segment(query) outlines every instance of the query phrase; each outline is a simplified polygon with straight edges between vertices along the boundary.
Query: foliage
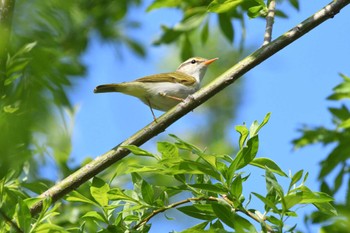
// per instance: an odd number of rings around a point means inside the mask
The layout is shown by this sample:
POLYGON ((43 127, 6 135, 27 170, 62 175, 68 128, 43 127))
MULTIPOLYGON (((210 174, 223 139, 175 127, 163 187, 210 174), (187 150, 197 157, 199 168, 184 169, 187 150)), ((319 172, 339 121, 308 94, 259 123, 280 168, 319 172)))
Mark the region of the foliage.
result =
MULTIPOLYGON (((229 43, 233 43, 236 36, 235 21, 239 26, 241 38, 240 46, 242 48, 245 37, 245 15, 249 15, 249 18, 265 17, 268 11, 265 1, 261 0, 208 0, 202 1, 190 0, 186 1, 176 0, 155 0, 148 6, 147 10, 150 11, 162 8, 172 8, 179 9, 182 13, 182 20, 172 27, 162 26, 163 33, 154 43, 155 45, 168 44, 176 42, 180 42, 181 56, 183 60, 189 57, 193 56, 193 47, 196 43, 193 41, 200 41, 203 45, 207 44, 210 33, 210 28, 214 26, 210 22, 212 17, 218 17, 215 21, 218 25, 214 27, 218 27, 229 43), (199 37, 191 38, 191 34, 192 34, 200 29, 199 37)), ((299 0, 288 0, 292 7, 298 10, 299 8, 299 0)), ((281 17, 287 17, 287 14, 277 8, 276 12, 276 16, 281 17)))
MULTIPOLYGON (((33 197, 51 187, 53 182, 38 176, 37 162, 52 157, 56 162, 58 176, 65 177, 75 169, 68 166, 71 149, 71 125, 66 123, 74 117, 74 110, 69 99, 69 93, 87 71, 81 59, 92 38, 98 37, 101 41, 113 43, 120 55, 120 46, 126 45, 134 54, 145 56, 146 52, 142 45, 128 34, 129 30, 139 27, 140 23, 130 19, 127 15, 132 6, 140 4, 140 0, 97 1, 89 0, 68 1, 52 0, 48 1, 18 0, 14 14, 12 39, 8 45, 0 41, 0 46, 7 46, 6 67, 1 72, 1 78, 0 129, 0 232, 150 232, 152 218, 161 213, 173 209, 202 222, 182 232, 225 232, 229 231, 244 232, 292 232, 296 228, 291 219, 297 216, 297 208, 311 203, 318 209, 309 218, 314 224, 333 220, 324 224, 324 231, 345 232, 349 227, 349 192, 347 191, 345 203, 335 203, 336 208, 345 218, 336 217, 336 211, 331 204, 334 195, 344 188, 343 184, 349 169, 347 164, 348 150, 346 143, 349 139, 349 112, 347 107, 330 108, 336 126, 336 130, 323 127, 302 130, 303 136, 295 142, 296 148, 319 142, 324 144, 337 143, 336 148, 322 165, 320 176, 322 183, 321 192, 313 192, 306 186, 307 172, 301 170, 288 177, 271 158, 257 157, 259 142, 258 132, 268 122, 269 114, 260 125, 255 121, 249 129, 245 125, 237 126, 236 130, 239 134, 238 151, 234 154, 231 147, 225 155, 225 147, 218 153, 211 153, 173 135, 174 142, 158 142, 158 153, 152 153, 133 146, 126 147, 137 156, 123 160, 115 168, 115 173, 109 182, 101 175, 68 195, 65 201, 54 204, 48 199, 44 201, 43 209, 38 216, 32 217, 28 208, 38 199, 33 197), (266 192, 246 190, 245 182, 258 179, 255 173, 247 174, 248 165, 263 170, 266 192), (332 187, 325 179, 339 168, 332 187)), ((198 1, 155 0, 148 6, 148 11, 166 7, 179 9, 183 14, 181 21, 173 27, 163 26, 163 33, 154 45, 168 44, 178 42, 181 46, 181 56, 185 58, 192 56, 199 41, 204 45, 210 44, 210 36, 216 23, 222 34, 231 45, 237 37, 237 24, 242 32, 241 49, 245 35, 245 14, 252 18, 263 18, 267 11, 266 2, 259 0, 230 0, 198 1)), ((349 97, 349 78, 343 75, 344 83, 338 86, 330 99, 339 99, 349 97)), ((216 104, 212 104, 217 122, 223 121, 220 117, 228 112, 216 110, 216 104)), ((224 127, 213 124, 217 134, 221 138, 224 127)), ((298 0, 288 0, 295 9, 299 9, 298 0)), ((277 10, 276 16, 287 17, 284 12, 277 10)), ((231 108, 224 108, 232 114, 231 108)), ((201 146, 210 144, 203 141, 201 146)), ((232 105, 230 97, 227 104, 232 105)))
MULTIPOLYGON (((44 209, 36 219, 32 219, 28 208, 33 200, 24 192, 19 189, 25 182, 17 180, 10 182, 8 178, 1 181, 2 187, 0 195, 6 216, 15 219, 19 227, 24 232, 40 232, 44 229, 54 229, 64 232, 92 231, 107 232, 149 232, 151 228, 150 220, 158 214, 171 209, 175 209, 190 217, 198 219, 202 222, 182 232, 205 232, 218 231, 225 232, 233 230, 240 232, 258 232, 259 228, 264 232, 279 232, 292 231, 296 226, 289 227, 285 222, 291 217, 297 217, 296 209, 305 204, 312 204, 322 213, 333 216, 337 213, 329 203, 334 199, 325 193, 312 191, 304 184, 308 175, 301 170, 288 177, 278 166, 275 162, 267 158, 257 157, 259 144, 259 131, 269 120, 269 113, 260 124, 256 121, 248 128, 244 125, 237 126, 236 130, 239 134, 238 144, 240 149, 233 157, 225 154, 217 154, 204 151, 194 145, 182 140, 174 135, 170 135, 176 142, 158 142, 158 154, 152 153, 135 146, 126 146, 137 157, 138 163, 127 160, 119 162, 113 179, 107 182, 100 178, 96 177, 88 185, 70 193, 66 199, 68 203, 68 209, 63 205, 57 204, 52 208, 48 208, 50 201, 46 200, 44 209), (250 165, 257 167, 264 170, 265 176, 266 193, 244 190, 244 185, 247 180, 257 178, 243 171, 250 165), (73 211, 69 206, 73 205, 77 206, 78 217, 69 221, 61 219, 60 215, 65 216, 65 211, 73 211), (123 188, 112 183, 126 176, 131 176, 132 188, 123 188), (262 210, 249 207, 252 201, 260 201, 264 206, 262 210), (289 178, 289 187, 283 187, 276 175, 284 179, 289 178), (12 202, 17 208, 4 208, 12 202), (141 158, 148 158, 145 164, 139 162, 141 158)), ((9 230, 9 225, 4 222, 0 229, 9 230)), ((26 188, 38 186, 36 184, 26 184, 26 188)))
MULTIPOLYGON (((61 116, 57 117, 57 113, 63 113, 67 108, 69 112, 73 111, 68 95, 68 90, 76 85, 79 78, 85 74, 86 68, 81 60, 81 56, 87 48, 92 34, 98 35, 101 41, 112 42, 116 45, 125 43, 136 54, 144 57, 145 51, 141 45, 127 34, 130 28, 138 27, 138 23, 125 18, 130 7, 141 2, 139 0, 101 1, 62 1, 58 0, 46 1, 18 1, 15 5, 15 11, 13 15, 13 28, 10 43, 6 44, 0 36, 0 45, 7 48, 8 53, 4 54, 6 63, 1 71, 0 90, 0 112, 0 156, 1 160, 0 169, 0 177, 4 176, 9 169, 21 169, 24 162, 31 160, 34 155, 45 154, 53 148, 43 143, 51 140, 47 135, 62 121, 61 116), (46 153, 40 153, 44 149, 40 145, 44 145, 46 153)), ((71 151, 67 150, 64 156, 68 157, 71 151)), ((40 158, 45 159, 46 155, 40 158)))
MULTIPOLYGON (((331 114, 334 127, 330 128, 322 126, 312 127, 306 126, 299 131, 303 134, 299 138, 294 140, 293 142, 296 148, 304 147, 313 144, 320 143, 326 146, 332 146, 333 148, 329 154, 320 164, 321 167, 318 178, 321 184, 320 187, 322 192, 324 192, 333 197, 337 195, 341 195, 341 198, 345 198, 343 203, 338 201, 334 204, 340 215, 337 217, 326 215, 320 212, 314 212, 305 220, 309 222, 321 224, 322 228, 325 232, 347 232, 350 228, 349 221, 350 223, 350 178, 348 175, 350 168, 349 164, 350 152, 349 144, 350 138, 350 112, 348 108, 344 103, 339 107, 332 107, 328 109, 331 114)), ((327 99, 337 101, 350 98, 350 78, 343 74, 339 74, 343 78, 343 82, 335 87, 332 94, 327 99)))

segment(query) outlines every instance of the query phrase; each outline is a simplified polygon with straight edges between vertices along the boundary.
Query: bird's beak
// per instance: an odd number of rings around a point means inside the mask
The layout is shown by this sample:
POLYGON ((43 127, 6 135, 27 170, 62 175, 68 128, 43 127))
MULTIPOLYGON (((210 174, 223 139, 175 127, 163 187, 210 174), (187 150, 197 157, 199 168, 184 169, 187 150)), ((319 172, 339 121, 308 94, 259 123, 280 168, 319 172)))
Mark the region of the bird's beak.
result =
POLYGON ((219 59, 217 58, 212 58, 214 59, 210 59, 203 62, 204 65, 208 65, 212 63, 217 60, 219 59))

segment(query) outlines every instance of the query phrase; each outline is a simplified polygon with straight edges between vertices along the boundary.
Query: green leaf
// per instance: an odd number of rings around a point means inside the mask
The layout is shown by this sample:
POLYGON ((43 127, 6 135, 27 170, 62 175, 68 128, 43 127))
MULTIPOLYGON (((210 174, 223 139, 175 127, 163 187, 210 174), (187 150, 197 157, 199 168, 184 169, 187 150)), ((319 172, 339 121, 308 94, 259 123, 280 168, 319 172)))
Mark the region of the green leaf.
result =
POLYGON ((209 20, 207 20, 202 29, 201 34, 201 41, 203 45, 206 43, 209 35, 209 20))
POLYGON ((239 150, 235 157, 234 157, 233 161, 229 167, 228 172, 228 180, 231 180, 233 176, 235 171, 240 169, 244 167, 250 163, 255 157, 258 151, 259 141, 258 135, 255 135, 255 136, 249 139, 246 146, 239 150))
POLYGON ((129 150, 135 155, 141 156, 156 157, 153 154, 134 145, 125 145, 127 146, 122 146, 120 147, 125 148, 129 150))
POLYGON ((124 41, 129 48, 137 55, 139 55, 141 57, 145 57, 146 53, 146 52, 142 45, 136 41, 128 38, 127 38, 125 39, 124 40, 124 41))
POLYGON ((288 210, 297 204, 300 204, 303 198, 303 196, 302 192, 294 192, 289 194, 284 197, 285 204, 285 208, 288 210))
POLYGON ((179 152, 177 147, 173 144, 168 142, 158 142, 157 144, 157 148, 160 153, 161 153, 163 158, 172 158, 177 157, 179 156, 179 152))
POLYGON ((187 215, 198 219, 205 220, 210 220, 208 221, 215 219, 216 217, 209 205, 202 205, 202 207, 207 206, 209 206, 210 208, 200 208, 200 207, 199 204, 194 204, 196 205, 188 206, 178 207, 177 209, 183 213, 187 215), (199 208, 197 208, 198 206, 199 208))
MULTIPOLYGON (((275 213, 279 213, 279 211, 275 204, 271 201, 263 196, 257 193, 253 192, 252 193, 252 194, 261 200, 266 206, 267 207, 273 210, 275 213)), ((267 209, 266 207, 265 209, 267 209)))
POLYGON ((350 128, 350 118, 342 122, 341 123, 340 125, 339 123, 339 127, 340 127, 345 129, 350 128))
POLYGON ((333 100, 338 100, 346 98, 350 98, 350 78, 344 75, 345 74, 341 74, 339 75, 343 78, 343 82, 335 87, 333 89, 333 94, 326 99, 333 100))
POLYGON ((154 200, 154 190, 150 184, 144 180, 142 182, 141 190, 142 196, 145 202, 149 204, 153 204, 154 200))
POLYGON ((183 149, 184 150, 189 151, 195 154, 201 154, 202 152, 203 151, 194 145, 184 141, 176 136, 177 135, 171 134, 169 134, 169 136, 175 139, 176 139, 177 142, 175 144, 179 149, 183 149))
POLYGON ((211 12, 219 13, 230 12, 235 8, 244 2, 244 0, 224 0, 226 1, 220 0, 214 0, 209 4, 208 8, 208 11, 211 12))
POLYGON ((350 117, 350 112, 348 108, 343 104, 342 104, 341 108, 328 108, 328 110, 332 113, 333 117, 337 118, 341 121, 344 121, 349 119, 350 117))
POLYGON ((18 224, 21 230, 25 233, 30 232, 31 228, 31 219, 32 217, 29 209, 27 205, 23 200, 19 198, 16 207, 17 218, 18 224))
POLYGON ((216 184, 190 184, 189 186, 197 189, 201 189, 206 191, 213 192, 220 194, 224 194, 228 192, 227 191, 220 183, 216 184))
POLYGON ((178 7, 182 2, 182 0, 154 0, 151 5, 148 6, 146 10, 147 12, 160 8, 165 8, 178 7))
POLYGON ((184 34, 183 41, 182 39, 181 52, 181 56, 182 60, 185 60, 191 57, 193 57, 193 47, 189 37, 187 34, 184 34))
POLYGON ((6 113, 14 113, 20 109, 18 106, 7 105, 3 107, 3 111, 6 113))
POLYGON ((294 174, 291 180, 289 187, 289 189, 301 179, 303 175, 303 170, 299 170, 298 172, 294 174))
POLYGON ((250 162, 251 165, 262 168, 262 169, 266 169, 266 167, 268 167, 270 171, 271 171, 279 175, 283 176, 288 177, 274 161, 268 158, 254 158, 253 161, 250 162))
POLYGON ((126 194, 119 188, 113 188, 108 192, 108 196, 109 200, 117 200, 115 201, 122 200, 137 203, 139 203, 139 201, 131 197, 126 194))
POLYGON ((334 201, 334 200, 332 197, 325 193, 321 192, 314 192, 310 190, 310 189, 303 185, 303 186, 300 187, 296 189, 302 192, 302 199, 301 203, 307 204, 311 203, 313 204, 318 203, 322 203, 334 201))
POLYGON ((212 206, 214 212, 220 220, 233 229, 237 232, 257 232, 254 226, 247 220, 234 212, 229 206, 220 204, 218 203, 213 203, 212 206))
POLYGON ((250 133, 249 131, 250 137, 252 137, 258 134, 258 133, 263 126, 268 123, 268 122, 270 118, 271 113, 267 113, 264 118, 261 124, 260 124, 256 121, 254 121, 250 128, 250 133))
POLYGON ((110 188, 108 184, 104 181, 101 179, 97 177, 94 177, 90 188, 90 192, 93 198, 103 207, 109 206, 108 205, 108 194, 107 194, 110 190, 110 188))
POLYGON ((198 224, 183 231, 180 232, 183 233, 201 233, 205 232, 204 230, 206 226, 207 226, 209 222, 207 221, 204 222, 199 224, 198 224))
POLYGON ((219 24, 221 30, 225 36, 227 40, 231 43, 233 42, 234 38, 234 30, 233 25, 231 21, 231 18, 225 13, 221 13, 223 14, 218 14, 219 24))
POLYGON ((249 8, 247 13, 250 18, 255 18, 261 16, 265 16, 263 15, 262 14, 264 7, 260 5, 257 6, 253 6, 249 8))
POLYGON ((5 80, 4 84, 5 86, 9 85, 19 78, 22 77, 23 74, 18 72, 19 73, 11 73, 10 76, 6 79, 5 80))
POLYGON ((71 192, 66 199, 67 201, 76 202, 81 202, 91 204, 97 206, 98 206, 97 203, 81 194, 77 191, 75 191, 75 190, 71 192))
POLYGON ((296 10, 300 10, 299 0, 289 0, 289 2, 296 10))
POLYGON ((249 134, 249 132, 248 128, 244 125, 237 125, 235 128, 235 129, 240 135, 239 142, 239 146, 240 150, 244 146, 249 134))
POLYGON ((162 27, 163 33, 160 38, 153 42, 154 45, 167 44, 169 44, 177 40, 179 36, 183 34, 183 32, 178 31, 171 28, 169 28, 163 25, 162 27))
POLYGON ((267 186, 267 190, 270 191, 272 189, 276 191, 281 199, 283 199, 284 195, 284 193, 283 189, 272 172, 268 169, 269 168, 265 169, 265 177, 267 186))
POLYGON ((242 194, 243 186, 242 184, 243 182, 241 175, 239 175, 236 177, 235 178, 231 184, 231 191, 232 195, 238 199, 239 199, 242 194))
POLYGON ((185 18, 179 23, 174 26, 174 30, 176 31, 183 32, 189 32, 193 30, 198 28, 201 23, 202 23, 206 16, 205 11, 199 9, 194 13, 192 15, 188 16, 185 18))
POLYGON ((81 217, 84 218, 91 219, 98 222, 102 222, 108 224, 108 219, 105 219, 104 215, 98 212, 94 211, 90 211, 88 212, 84 215, 81 217))
POLYGON ((327 203, 313 203, 314 206, 320 211, 328 215, 332 216, 336 216, 338 215, 337 211, 330 203, 326 202, 327 203))

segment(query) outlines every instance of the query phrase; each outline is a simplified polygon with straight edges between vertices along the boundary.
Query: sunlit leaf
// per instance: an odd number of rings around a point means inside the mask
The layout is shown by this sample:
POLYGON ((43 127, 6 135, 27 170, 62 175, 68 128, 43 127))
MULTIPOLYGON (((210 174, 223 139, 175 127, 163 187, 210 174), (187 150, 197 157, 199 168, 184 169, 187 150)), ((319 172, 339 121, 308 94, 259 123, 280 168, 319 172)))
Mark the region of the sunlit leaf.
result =
POLYGON ((236 131, 240 134, 239 143, 239 148, 241 149, 245 144, 247 138, 249 134, 249 131, 245 125, 239 125, 235 126, 236 131))
POLYGON ((257 232, 255 228, 252 223, 251 223, 247 220, 234 212, 229 206, 220 204, 218 203, 213 203, 212 206, 214 212, 220 220, 233 229, 235 229, 237 233, 238 232, 257 232))
POLYGON ((32 217, 29 209, 25 202, 21 199, 19 199, 16 208, 17 218, 19 225, 20 229, 24 231, 22 232, 30 232, 31 224, 31 219, 32 217))
POLYGON ((209 4, 208 9, 208 11, 218 13, 222 13, 230 11, 234 8, 238 6, 244 2, 244 0, 224 0, 226 1, 220 0, 214 0, 209 4))
POLYGON ((255 192, 252 192, 252 194, 261 200, 266 206, 274 211, 274 212, 278 213, 279 211, 275 204, 271 201, 263 196, 255 192))
POLYGON ((103 216, 104 215, 96 211, 90 211, 88 212, 82 216, 82 218, 95 220, 95 221, 99 222, 103 222, 107 224, 108 224, 108 220, 103 216))
POLYGON ((138 147, 134 145, 125 145, 127 146, 122 146, 122 147, 127 149, 131 151, 131 153, 136 154, 134 155, 144 156, 153 157, 155 156, 151 153, 138 147))
POLYGON ((146 11, 148 12, 156 9, 163 8, 172 7, 176 7, 180 5, 182 1, 183 0, 155 0, 147 7, 146 11))
POLYGON ((92 196, 95 200, 97 202, 103 207, 107 206, 108 204, 108 193, 110 189, 109 185, 104 181, 101 179, 97 177, 94 177, 90 188, 90 192, 92 196))
POLYGON ((147 182, 144 179, 142 182, 141 190, 142 196, 145 202, 149 204, 152 204, 154 200, 154 190, 152 186, 147 182))
POLYGON ((179 207, 176 209, 187 215, 198 219, 207 220, 212 220, 216 218, 216 217, 212 210, 207 208, 207 210, 201 209, 202 210, 198 209, 195 205, 190 205, 192 206, 187 206, 179 207))
POLYGON ((167 142, 158 142, 157 144, 157 148, 160 153, 161 153, 163 158, 171 158, 178 157, 179 155, 178 149, 174 144, 167 142))
POLYGON ((262 158, 254 158, 253 161, 250 162, 251 165, 265 169, 267 167, 273 172, 279 175, 283 176, 288 177, 276 163, 272 160, 268 158, 264 158, 260 157, 262 158))
POLYGON ((97 203, 81 194, 77 191, 76 192, 75 190, 71 192, 66 199, 67 201, 76 202, 81 202, 86 203, 97 206, 97 203))

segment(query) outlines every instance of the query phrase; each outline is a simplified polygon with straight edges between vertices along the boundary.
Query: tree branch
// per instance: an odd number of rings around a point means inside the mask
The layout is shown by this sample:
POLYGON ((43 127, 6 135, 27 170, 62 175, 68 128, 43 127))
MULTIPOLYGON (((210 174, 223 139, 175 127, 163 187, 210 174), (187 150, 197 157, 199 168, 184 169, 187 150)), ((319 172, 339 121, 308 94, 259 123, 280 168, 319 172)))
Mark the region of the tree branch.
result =
MULTIPOLYGON (((152 218, 158 214, 170 209, 177 207, 177 206, 192 202, 205 201, 211 201, 220 202, 220 199, 216 197, 194 197, 192 198, 188 198, 163 207, 156 210, 155 210, 145 218, 136 225, 135 225, 134 229, 138 230, 140 228, 144 225, 152 218)), ((243 208, 241 209, 236 209, 231 201, 224 196, 223 195, 223 199, 233 208, 235 212, 241 212, 259 223, 264 224, 264 225, 268 231, 269 232, 273 232, 273 230, 270 225, 266 224, 265 221, 259 218, 254 214, 247 210, 243 208)))
POLYGON ((267 5, 268 3, 268 12, 266 18, 266 27, 265 31, 264 38, 263 46, 266 45, 271 42, 272 38, 272 31, 274 22, 275 12, 275 7, 276 3, 275 0, 268 0, 267 5))
POLYGON ((8 47, 11 32, 12 18, 14 9, 15 1, 16 0, 0 0, 0 54, 0 98, 3 94, 4 88, 4 84, 6 68, 6 62, 9 45, 8 47))
MULTIPOLYGON (((145 127, 123 142, 104 154, 98 157, 89 163, 40 195, 40 197, 51 197, 53 202, 61 198, 97 174, 123 158, 130 153, 127 149, 120 147, 127 145, 134 145, 139 146, 160 133, 177 120, 234 82, 250 70, 262 62, 287 46, 326 20, 333 17, 344 7, 350 3, 349 0, 337 0, 330 3, 322 9, 275 40, 257 50, 253 53, 229 69, 208 85, 186 99, 185 102, 181 103, 157 119, 157 123, 153 122, 145 127)), ((42 208, 42 201, 39 201, 31 207, 31 213, 35 216, 42 208)))

